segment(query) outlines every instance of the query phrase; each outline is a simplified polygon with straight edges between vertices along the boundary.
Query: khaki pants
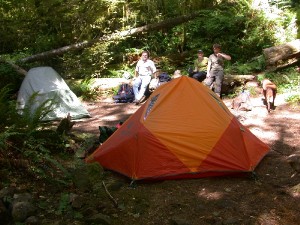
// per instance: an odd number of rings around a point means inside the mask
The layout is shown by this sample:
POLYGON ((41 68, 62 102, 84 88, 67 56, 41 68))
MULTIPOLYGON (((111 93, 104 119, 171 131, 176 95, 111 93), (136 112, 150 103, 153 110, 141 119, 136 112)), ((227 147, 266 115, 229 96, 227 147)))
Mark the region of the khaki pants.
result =
POLYGON ((223 70, 219 71, 210 71, 210 77, 208 77, 204 80, 204 84, 209 87, 211 87, 213 83, 214 81, 215 83, 214 88, 214 92, 219 96, 221 96, 221 89, 224 76, 224 74, 223 70))

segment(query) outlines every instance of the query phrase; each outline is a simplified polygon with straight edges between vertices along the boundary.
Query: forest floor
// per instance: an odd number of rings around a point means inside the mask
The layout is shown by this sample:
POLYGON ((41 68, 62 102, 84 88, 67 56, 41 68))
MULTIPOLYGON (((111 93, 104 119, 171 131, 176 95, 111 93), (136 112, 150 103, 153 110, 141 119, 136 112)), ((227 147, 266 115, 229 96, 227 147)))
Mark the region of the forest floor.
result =
MULTIPOLYGON (((118 192, 112 193, 119 202, 127 202, 129 212, 117 216, 117 220, 123 224, 184 224, 188 225, 209 224, 230 224, 293 225, 300 224, 300 174, 296 174, 287 159, 291 154, 300 153, 300 140, 299 136, 300 126, 300 108, 289 105, 285 102, 286 95, 280 93, 275 100, 275 109, 268 113, 261 97, 252 98, 253 110, 247 112, 243 111, 237 112, 230 109, 231 99, 223 100, 234 115, 259 138, 270 146, 271 150, 256 168, 257 178, 218 177, 186 180, 178 180, 139 184, 133 189, 125 184, 118 192)), ((76 123, 74 130, 92 133, 99 135, 98 126, 114 126, 120 121, 124 121, 140 107, 132 103, 113 103, 111 99, 104 99, 93 103, 85 103, 93 118, 76 123)))
MULTIPOLYGON (((253 110, 246 112, 242 111, 236 112, 230 109, 231 99, 223 100, 234 115, 260 139, 270 146, 271 150, 263 159, 255 170, 256 176, 242 177, 212 177, 197 179, 173 180, 150 182, 138 182, 132 187, 129 179, 113 172, 104 170, 101 174, 97 173, 93 184, 88 180, 82 163, 73 177, 73 182, 61 185, 52 181, 35 180, 29 177, 6 173, 1 175, 1 179, 19 191, 32 193, 37 209, 35 214, 39 222, 30 224, 63 225, 67 224, 86 225, 100 224, 111 225, 211 225, 296 225, 300 224, 300 174, 297 174, 288 161, 288 156, 300 151, 300 140, 299 136, 300 126, 300 108, 289 105, 285 102, 286 95, 280 93, 275 100, 275 109, 268 113, 261 97, 252 98, 253 110)), ((114 126, 120 121, 125 121, 140 107, 132 103, 114 103, 111 98, 101 98, 94 102, 84 102, 92 117, 76 121, 71 132, 91 134, 96 141, 99 136, 99 126, 114 126)), ((74 167, 76 165, 73 154, 63 153, 59 160, 64 160, 64 164, 74 167)))

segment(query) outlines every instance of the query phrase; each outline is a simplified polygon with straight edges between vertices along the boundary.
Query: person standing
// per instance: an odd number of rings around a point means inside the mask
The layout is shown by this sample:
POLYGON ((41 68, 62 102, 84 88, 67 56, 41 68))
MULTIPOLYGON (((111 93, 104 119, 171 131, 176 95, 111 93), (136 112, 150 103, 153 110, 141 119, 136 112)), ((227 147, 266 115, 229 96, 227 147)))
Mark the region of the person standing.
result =
POLYGON ((149 52, 147 51, 143 51, 140 59, 137 63, 135 70, 135 79, 133 85, 133 89, 135 98, 134 103, 139 104, 143 98, 147 87, 149 84, 153 74, 156 78, 156 69, 155 65, 153 61, 149 59, 149 52))
POLYGON ((214 53, 209 56, 208 60, 207 73, 206 78, 204 82, 206 86, 211 87, 213 83, 214 82, 215 82, 214 91, 220 98, 221 96, 221 89, 224 76, 224 61, 227 60, 231 60, 231 56, 221 52, 221 45, 217 44, 213 44, 213 51, 214 53))
POLYGON ((198 57, 194 62, 194 68, 192 77, 200 82, 201 82, 205 79, 207 74, 208 58, 203 56, 205 55, 204 54, 202 50, 198 50, 198 57))

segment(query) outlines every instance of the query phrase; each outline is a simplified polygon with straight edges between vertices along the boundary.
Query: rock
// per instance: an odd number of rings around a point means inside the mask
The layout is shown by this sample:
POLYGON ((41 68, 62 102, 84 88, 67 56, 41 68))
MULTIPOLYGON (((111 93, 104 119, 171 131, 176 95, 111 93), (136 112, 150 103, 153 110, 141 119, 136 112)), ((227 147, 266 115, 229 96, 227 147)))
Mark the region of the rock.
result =
POLYGON ((103 168, 98 164, 100 163, 89 163, 81 166, 75 169, 72 174, 72 180, 76 188, 77 188, 81 191, 86 192, 91 191, 94 184, 101 182, 103 174, 103 168))
POLYGON ((74 194, 70 194, 70 200, 72 208, 78 209, 82 208, 82 206, 86 204, 86 199, 84 197, 74 194))
POLYGON ((289 194, 293 197, 300 197, 300 183, 290 188, 288 192, 289 192, 289 194))
POLYGON ((17 203, 13 203, 12 210, 12 216, 14 221, 17 222, 24 222, 28 217, 33 215, 34 211, 35 211, 33 205, 31 203, 27 202, 15 202, 17 203))
POLYGON ((13 197, 13 202, 31 202, 33 199, 31 194, 27 193, 22 193, 18 194, 14 194, 13 197))
POLYGON ((5 198, 10 197, 12 198, 15 191, 15 188, 11 187, 6 187, 0 190, 0 199, 3 199, 5 196, 5 198))

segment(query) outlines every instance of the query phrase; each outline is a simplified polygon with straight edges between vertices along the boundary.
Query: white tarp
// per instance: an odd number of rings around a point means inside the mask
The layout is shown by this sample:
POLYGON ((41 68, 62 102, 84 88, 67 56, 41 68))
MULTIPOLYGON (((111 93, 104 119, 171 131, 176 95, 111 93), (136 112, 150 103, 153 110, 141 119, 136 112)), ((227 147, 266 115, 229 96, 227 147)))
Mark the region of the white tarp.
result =
POLYGON ((70 89, 63 79, 53 68, 49 67, 37 67, 29 70, 25 78, 22 83, 19 91, 17 100, 18 104, 17 108, 21 111, 28 107, 33 114, 38 108, 40 106, 46 102, 50 104, 49 100, 51 101, 53 106, 50 111, 42 120, 55 120, 65 118, 69 112, 72 119, 77 119, 85 117, 90 117, 90 115, 78 98, 70 89), (30 100, 35 95, 34 101, 30 100))

